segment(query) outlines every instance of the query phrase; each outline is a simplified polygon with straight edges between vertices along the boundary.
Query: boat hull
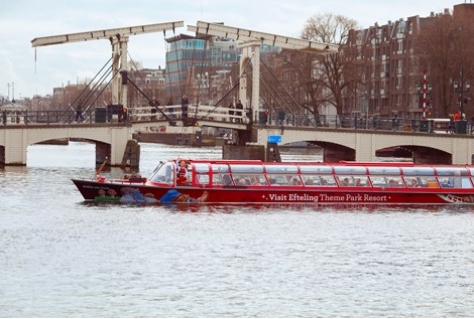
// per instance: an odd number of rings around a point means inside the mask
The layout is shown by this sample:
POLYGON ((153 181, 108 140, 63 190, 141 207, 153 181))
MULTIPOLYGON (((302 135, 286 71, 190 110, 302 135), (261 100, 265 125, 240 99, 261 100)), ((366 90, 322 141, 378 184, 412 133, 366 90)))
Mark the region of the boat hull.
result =
POLYGON ((172 187, 164 185, 158 185, 148 182, 137 182, 121 181, 105 182, 82 179, 71 179, 86 201, 111 202, 119 202, 126 203, 130 202, 156 204, 163 202, 163 197, 171 190, 179 193, 188 195, 193 202, 204 202, 210 204, 316 204, 325 205, 343 204, 368 205, 418 205, 466 204, 474 202, 474 195, 463 193, 462 189, 456 190, 429 189, 383 188, 344 188, 304 187, 232 186, 212 187, 212 188, 188 186, 182 186, 172 187))

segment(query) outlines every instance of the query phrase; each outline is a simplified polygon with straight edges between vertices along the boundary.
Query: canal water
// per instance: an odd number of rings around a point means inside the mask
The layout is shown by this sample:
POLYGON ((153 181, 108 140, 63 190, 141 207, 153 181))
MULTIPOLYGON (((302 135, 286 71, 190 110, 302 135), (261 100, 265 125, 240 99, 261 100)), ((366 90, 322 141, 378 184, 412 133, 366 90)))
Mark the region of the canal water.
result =
MULTIPOLYGON (((93 177, 96 171, 94 146, 86 143, 73 142, 64 146, 38 145, 28 147, 28 167, 0 167, 0 317, 474 317, 474 208, 378 208, 374 209, 338 208, 304 208, 204 207, 187 211, 171 207, 100 204, 85 204, 69 179, 73 177, 93 177)), ((142 144, 140 174, 149 175, 159 160, 177 157, 204 158, 221 158, 221 148, 172 147, 156 144, 142 144)), ((283 154, 285 160, 321 160, 317 153, 299 150, 283 154)), ((103 175, 117 177, 125 173, 115 167, 103 175)))

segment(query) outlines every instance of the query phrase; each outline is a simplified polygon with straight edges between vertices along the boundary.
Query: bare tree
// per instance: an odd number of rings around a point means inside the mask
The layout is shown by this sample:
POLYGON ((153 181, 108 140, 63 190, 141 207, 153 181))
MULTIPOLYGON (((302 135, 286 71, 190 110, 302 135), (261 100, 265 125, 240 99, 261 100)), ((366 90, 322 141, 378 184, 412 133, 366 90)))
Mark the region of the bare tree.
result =
POLYGON ((314 114, 318 114, 318 108, 325 100, 322 99, 322 86, 320 82, 315 80, 314 74, 319 73, 318 64, 316 63, 314 54, 310 53, 292 50, 282 50, 281 54, 287 75, 285 77, 287 80, 286 86, 292 95, 293 96, 297 97, 298 101, 303 108, 314 114))
POLYGON ((464 69, 464 77, 467 78, 472 75, 473 66, 472 55, 474 52, 474 44, 469 40, 472 35, 472 23, 467 16, 462 15, 456 16, 449 14, 438 14, 434 19, 430 19, 429 23, 422 31, 419 44, 419 48, 424 56, 424 62, 430 73, 431 82, 433 83, 434 107, 441 111, 441 116, 446 116, 459 110, 457 96, 453 89, 453 81, 460 80, 460 70, 464 69))
POLYGON ((317 57, 317 72, 313 72, 313 82, 318 83, 314 86, 324 88, 325 94, 317 100, 333 104, 336 108, 339 114, 344 113, 345 109, 344 107, 345 95, 357 87, 356 83, 361 82, 361 78, 357 74, 356 60, 357 54, 354 54, 353 48, 343 49, 347 41, 350 29, 358 29, 358 23, 354 20, 344 16, 327 13, 316 15, 308 19, 301 34, 302 38, 313 40, 318 42, 339 44, 341 49, 338 53, 317 57))

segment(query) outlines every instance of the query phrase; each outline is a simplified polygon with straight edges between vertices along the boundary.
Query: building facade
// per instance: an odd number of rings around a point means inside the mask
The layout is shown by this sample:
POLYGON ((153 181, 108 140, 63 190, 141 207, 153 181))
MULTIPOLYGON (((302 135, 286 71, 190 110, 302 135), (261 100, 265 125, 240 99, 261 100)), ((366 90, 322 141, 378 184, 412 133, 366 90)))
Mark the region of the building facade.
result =
POLYGON ((451 15, 455 19, 459 18, 467 12, 474 12, 474 4, 466 3, 455 6, 453 11, 446 9, 441 13, 432 13, 427 17, 415 16, 381 25, 377 24, 368 28, 360 30, 351 30, 346 47, 356 47, 357 57, 361 70, 361 82, 357 89, 347 93, 345 102, 351 114, 377 116, 391 116, 395 115, 407 118, 420 118, 443 117, 447 115, 440 108, 441 101, 433 91, 443 89, 441 83, 433 82, 434 63, 426 52, 424 37, 434 25, 438 19, 444 15, 451 15))

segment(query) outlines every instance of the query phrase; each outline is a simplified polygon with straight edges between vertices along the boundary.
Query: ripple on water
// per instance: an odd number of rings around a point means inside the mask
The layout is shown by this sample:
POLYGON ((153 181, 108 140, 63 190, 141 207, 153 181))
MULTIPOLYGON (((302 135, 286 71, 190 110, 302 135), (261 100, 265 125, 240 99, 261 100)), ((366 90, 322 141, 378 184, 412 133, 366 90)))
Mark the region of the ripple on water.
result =
MULTIPOLYGON (((3 317, 349 317, 471 317, 474 311, 471 299, 474 289, 472 269, 474 262, 474 215, 469 208, 385 208, 343 209, 331 207, 286 207, 206 206, 188 210, 155 206, 85 204, 70 181, 70 177, 95 175, 94 147, 86 143, 72 143, 68 146, 37 146, 28 148, 28 167, 8 167, 0 171, 0 312, 3 317)), ((220 158, 220 148, 190 148, 143 144, 140 170, 145 175, 152 171, 158 160, 176 157, 220 158)), ((119 168, 104 172, 110 176, 124 174, 119 168)))

